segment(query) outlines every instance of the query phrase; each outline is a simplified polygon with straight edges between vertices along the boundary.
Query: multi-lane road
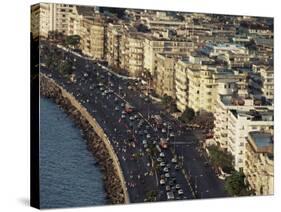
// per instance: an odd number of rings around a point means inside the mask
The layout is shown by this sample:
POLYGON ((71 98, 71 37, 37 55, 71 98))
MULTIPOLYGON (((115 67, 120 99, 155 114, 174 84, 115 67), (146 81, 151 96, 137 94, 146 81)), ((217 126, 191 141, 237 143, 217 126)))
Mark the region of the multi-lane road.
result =
POLYGON ((180 125, 180 122, 161 109, 161 106, 144 94, 142 90, 144 87, 139 80, 127 79, 113 74, 96 62, 63 50, 53 45, 42 41, 41 46, 40 58, 41 66, 40 71, 48 75, 69 92, 73 94, 88 111, 95 117, 110 139, 118 157, 122 168, 127 185, 130 202, 142 202, 151 199, 158 201, 163 201, 169 199, 189 199, 200 198, 223 197, 227 196, 223 187, 223 182, 219 180, 210 166, 206 165, 206 159, 202 156, 198 150, 198 141, 193 131, 180 125), (75 83, 63 76, 56 70, 50 70, 43 65, 48 54, 55 49, 59 52, 64 51, 64 58, 74 61, 75 71, 75 83), (160 148, 159 143, 161 138, 168 139, 169 145, 167 149, 160 148), (125 112, 124 108, 127 102, 135 108, 132 113, 125 112), (162 120, 160 124, 156 125, 152 117, 155 115, 160 115, 162 120))

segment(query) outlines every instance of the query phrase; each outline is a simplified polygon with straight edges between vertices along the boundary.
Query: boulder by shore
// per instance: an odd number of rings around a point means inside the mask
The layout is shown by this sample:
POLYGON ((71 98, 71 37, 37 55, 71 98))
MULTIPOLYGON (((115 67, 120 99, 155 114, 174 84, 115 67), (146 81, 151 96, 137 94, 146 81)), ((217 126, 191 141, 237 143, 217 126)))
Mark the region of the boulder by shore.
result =
POLYGON ((124 191, 124 186, 121 181, 120 177, 120 173, 118 173, 117 169, 112 157, 112 150, 108 148, 103 139, 99 137, 94 128, 82 114, 79 109, 72 105, 70 100, 63 95, 61 89, 55 82, 44 75, 40 73, 40 95, 49 98, 53 99, 54 102, 62 107, 67 114, 72 118, 79 128, 83 130, 83 135, 87 142, 88 150, 92 152, 93 156, 95 157, 100 168, 103 173, 103 178, 106 192, 109 204, 114 204, 129 203, 126 200, 127 191, 124 191))

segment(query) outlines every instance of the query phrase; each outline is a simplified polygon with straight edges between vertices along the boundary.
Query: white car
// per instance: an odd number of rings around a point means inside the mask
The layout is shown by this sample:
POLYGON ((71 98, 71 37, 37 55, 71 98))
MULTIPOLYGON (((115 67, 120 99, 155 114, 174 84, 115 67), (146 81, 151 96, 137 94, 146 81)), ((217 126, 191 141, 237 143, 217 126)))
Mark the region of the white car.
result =
POLYGON ((129 118, 131 121, 135 119, 133 118, 135 117, 131 116, 129 118))
POLYGON ((158 159, 157 157, 157 162, 162 162, 163 160, 163 159, 159 157, 158 159))
POLYGON ((174 193, 172 192, 167 192, 167 199, 170 200, 174 200, 175 198, 174 193))
POLYGON ((177 159, 176 158, 172 158, 171 162, 172 160, 172 163, 177 163, 177 159))
POLYGON ((162 167, 164 167, 166 165, 165 162, 161 162, 160 165, 162 167))
POLYGON ((169 171, 168 167, 164 167, 163 171, 167 173, 169 172, 169 171))
POLYGON ((178 195, 183 195, 184 193, 182 189, 179 189, 178 191, 178 195))
POLYGON ((163 179, 160 180, 160 185, 165 185, 165 180, 163 179))
POLYGON ((170 177, 170 174, 169 173, 165 173, 165 177, 168 178, 170 177))

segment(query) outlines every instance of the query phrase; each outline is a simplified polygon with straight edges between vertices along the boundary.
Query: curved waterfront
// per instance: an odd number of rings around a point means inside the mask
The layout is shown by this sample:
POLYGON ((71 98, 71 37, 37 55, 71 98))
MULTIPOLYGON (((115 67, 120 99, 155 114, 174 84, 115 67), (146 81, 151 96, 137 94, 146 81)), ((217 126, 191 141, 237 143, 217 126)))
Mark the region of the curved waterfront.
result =
POLYGON ((40 203, 42 208, 74 207, 96 205, 102 205, 106 203, 106 194, 104 188, 101 171, 95 164, 96 162, 91 153, 87 149, 86 141, 82 137, 80 130, 74 126, 74 122, 66 115, 62 109, 50 100, 42 97, 40 99, 40 203))

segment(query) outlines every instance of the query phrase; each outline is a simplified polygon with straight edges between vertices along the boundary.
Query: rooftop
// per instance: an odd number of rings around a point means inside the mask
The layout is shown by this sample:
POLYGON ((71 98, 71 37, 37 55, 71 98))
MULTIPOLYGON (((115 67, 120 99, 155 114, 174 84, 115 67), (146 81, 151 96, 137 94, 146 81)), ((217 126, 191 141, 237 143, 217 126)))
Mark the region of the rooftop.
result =
POLYGON ((83 6, 76 6, 77 12, 79 15, 86 16, 93 16, 96 10, 96 9, 95 7, 83 6))
POLYGON ((264 132, 252 131, 254 132, 249 132, 248 141, 253 150, 257 153, 263 153, 267 154, 268 158, 271 160, 273 160, 273 153, 274 155, 273 148, 274 143, 273 139, 273 135, 272 133, 264 132))
POLYGON ((249 136, 251 136, 257 147, 260 148, 266 147, 272 145, 273 143, 272 135, 269 133, 262 132, 258 132, 254 131, 255 132, 249 132, 249 136))
POLYGON ((261 108, 257 108, 245 111, 246 110, 242 110, 232 109, 230 111, 236 118, 241 117, 247 117, 247 120, 254 121, 260 121, 273 122, 274 118, 274 114, 272 109, 267 107, 259 107, 261 108))

